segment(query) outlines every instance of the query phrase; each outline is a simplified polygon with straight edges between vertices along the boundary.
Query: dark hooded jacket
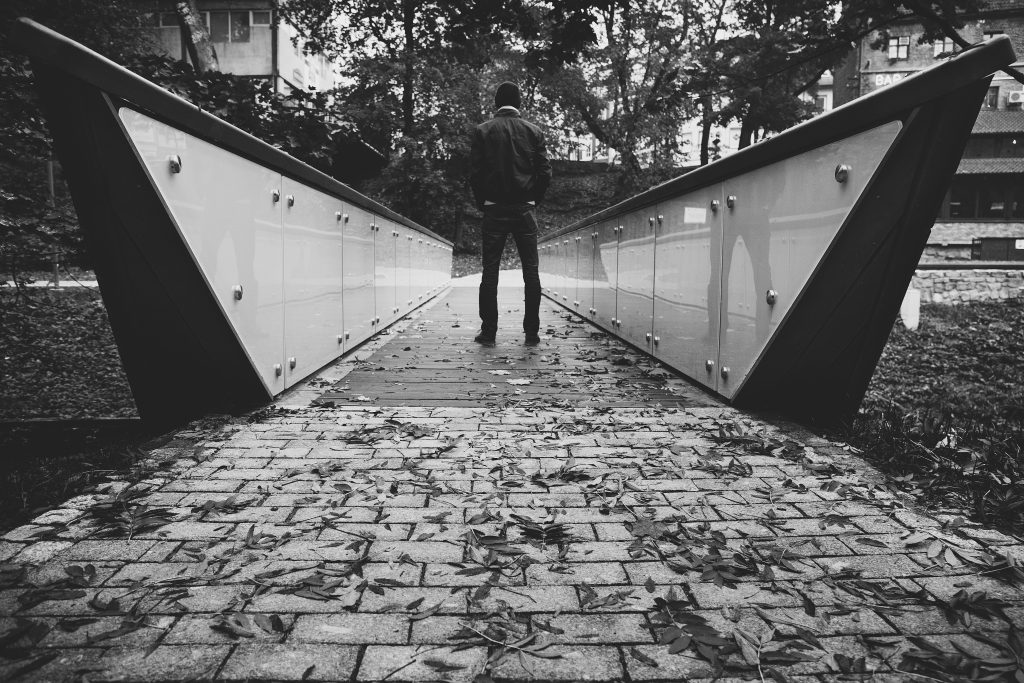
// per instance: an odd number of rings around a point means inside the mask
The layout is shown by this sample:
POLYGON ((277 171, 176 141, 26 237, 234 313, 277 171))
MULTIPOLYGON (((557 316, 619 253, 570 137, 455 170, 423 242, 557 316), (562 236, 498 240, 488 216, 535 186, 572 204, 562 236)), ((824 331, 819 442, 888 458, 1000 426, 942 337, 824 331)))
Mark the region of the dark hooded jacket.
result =
POLYGON ((507 107, 499 110, 494 118, 477 126, 472 134, 470 181, 476 204, 482 209, 486 200, 498 204, 519 204, 531 202, 541 203, 551 181, 551 166, 547 156, 543 133, 539 127, 522 119, 513 109, 507 107))

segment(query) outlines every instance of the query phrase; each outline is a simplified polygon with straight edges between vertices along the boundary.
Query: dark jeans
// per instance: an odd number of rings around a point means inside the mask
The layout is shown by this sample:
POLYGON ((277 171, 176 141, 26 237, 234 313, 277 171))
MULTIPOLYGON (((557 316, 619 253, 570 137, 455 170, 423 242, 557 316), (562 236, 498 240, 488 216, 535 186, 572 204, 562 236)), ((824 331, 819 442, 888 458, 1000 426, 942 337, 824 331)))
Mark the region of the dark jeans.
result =
POLYGON ((523 328, 526 335, 536 335, 539 331, 539 313, 541 290, 538 268, 537 223, 531 205, 493 205, 484 207, 484 217, 482 229, 482 259, 483 273, 479 293, 479 310, 482 323, 481 332, 486 336, 495 336, 498 318, 497 291, 500 262, 507 236, 511 233, 521 259, 525 290, 525 308, 523 328))

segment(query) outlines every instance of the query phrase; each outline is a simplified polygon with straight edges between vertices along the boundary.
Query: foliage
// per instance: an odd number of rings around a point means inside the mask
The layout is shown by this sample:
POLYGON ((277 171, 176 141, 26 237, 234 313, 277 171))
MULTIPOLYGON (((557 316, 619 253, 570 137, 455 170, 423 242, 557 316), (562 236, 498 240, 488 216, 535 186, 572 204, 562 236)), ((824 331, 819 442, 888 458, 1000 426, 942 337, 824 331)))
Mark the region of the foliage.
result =
POLYGON ((587 50, 578 64, 568 65, 546 81, 547 92, 553 101, 574 112, 597 139, 621 153, 626 174, 635 175, 640 171, 639 149, 642 137, 652 140, 663 139, 674 145, 679 118, 686 118, 684 91, 679 85, 685 63, 690 57, 691 25, 700 20, 693 12, 694 3, 679 0, 670 2, 609 2, 595 8, 598 41, 587 50))
POLYGON ((140 14, 135 4, 127 0, 12 0, 0 4, 0 151, 0 270, 15 274, 26 269, 42 267, 47 253, 57 250, 78 254, 82 248, 73 207, 67 195, 58 198, 55 207, 48 203, 47 161, 52 159, 51 139, 40 112, 27 58, 13 52, 9 35, 13 21, 20 16, 30 17, 116 60, 122 60, 144 46, 139 33, 140 14))
MULTIPOLYGON (((202 108, 324 172, 347 181, 355 181, 380 169, 385 160, 379 153, 361 142, 355 126, 339 113, 338 93, 297 91, 284 94, 274 92, 273 84, 268 80, 208 71, 198 75, 189 64, 149 53, 148 32, 141 30, 148 18, 143 6, 128 2, 22 0, 4 5, 0 13, 0 103, 0 180, 0 267, 20 283, 27 270, 45 268, 46 255, 57 250, 65 263, 88 266, 72 203, 66 194, 58 192, 55 204, 49 204, 47 162, 52 159, 52 145, 33 86, 33 77, 26 58, 11 51, 6 37, 14 16, 28 15, 117 61, 202 108)), ((58 191, 62 182, 58 168, 58 191)))
POLYGON ((140 55, 131 59, 129 65, 134 71, 203 109, 301 160, 326 174, 351 180, 351 168, 368 165, 379 167, 380 163, 371 150, 362 150, 355 125, 341 116, 336 106, 337 94, 333 91, 291 91, 287 93, 276 93, 272 81, 210 71, 198 75, 187 63, 153 55, 140 55), (347 153, 344 166, 336 166, 335 162, 343 148, 347 153), (364 158, 352 160, 352 155, 361 151, 364 158))
POLYGON ((0 450, 18 457, 5 457, 0 464, 0 516, 3 520, 2 529, 11 528, 79 493, 109 480, 112 475, 123 476, 139 468, 139 450, 133 447, 146 434, 136 421, 111 421, 88 424, 43 422, 5 426, 0 432, 0 450))
POLYGON ((913 333, 896 325, 881 359, 860 413, 845 436, 876 464, 899 476, 902 486, 938 505, 967 509, 974 519, 1020 532, 1024 526, 1024 371, 1019 361, 1024 349, 1019 332, 1024 322, 1024 303, 1013 301, 958 306, 924 305, 921 326, 913 333))
POLYGON ((740 147, 748 147, 755 132, 769 133, 783 131, 813 114, 813 106, 798 96, 812 87, 836 59, 836 48, 849 42, 850 36, 839 28, 843 16, 834 17, 831 12, 833 3, 829 0, 800 0, 779 4, 766 0, 737 0, 734 8, 741 31, 722 43, 721 84, 728 93, 728 102, 719 110, 718 119, 725 124, 737 119, 741 122, 740 147))
POLYGON ((38 418, 43 417, 73 419, 101 417, 128 417, 136 415, 134 405, 108 323, 105 310, 96 293, 86 290, 48 294, 34 291, 29 295, 21 295, 7 288, 0 290, 0 336, 3 340, 2 375, 0 382, 0 419, 38 418))

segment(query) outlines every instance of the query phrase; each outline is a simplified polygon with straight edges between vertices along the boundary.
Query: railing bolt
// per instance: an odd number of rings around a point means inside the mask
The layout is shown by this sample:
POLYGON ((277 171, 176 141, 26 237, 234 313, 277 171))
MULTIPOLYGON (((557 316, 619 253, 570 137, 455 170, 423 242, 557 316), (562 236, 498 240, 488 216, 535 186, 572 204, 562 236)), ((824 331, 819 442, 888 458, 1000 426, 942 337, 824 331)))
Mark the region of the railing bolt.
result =
POLYGON ((769 289, 766 293, 766 301, 768 305, 772 306, 776 303, 778 296, 777 291, 773 289, 769 289))
POLYGON ((722 366, 720 370, 721 375, 723 379, 728 379, 730 371, 729 367, 727 366, 722 366))
POLYGON ((274 203, 276 203, 280 201, 280 190, 276 189, 272 190, 272 199, 274 203))
POLYGON ((239 284, 232 287, 233 296, 234 300, 239 301, 243 298, 243 286, 239 284))
POLYGON ((273 365, 275 376, 279 377, 281 376, 283 371, 282 366, 282 365, 278 363, 273 365))
POLYGON ((288 360, 288 364, 290 369, 295 369, 296 365, 297 365, 297 361, 295 357, 289 357, 288 360))
POLYGON ((845 183, 848 179, 850 173, 852 169, 850 165, 844 164, 838 164, 834 173, 836 182, 845 183))
POLYGON ((286 196, 287 204, 290 207, 294 206, 295 202, 294 196, 290 194, 286 196))
POLYGON ((715 361, 708 359, 705 363, 705 368, 708 373, 714 372, 713 371, 715 365, 715 361))
POLYGON ((720 201, 716 199, 711 201, 710 206, 711 210, 713 213, 717 213, 720 207, 720 201))
POLYGON ((176 174, 181 172, 182 168, 182 160, 180 156, 176 154, 168 156, 169 169, 172 174, 176 174))
POLYGON ((734 208, 737 199, 735 195, 729 195, 727 198, 727 205, 730 209, 734 208))

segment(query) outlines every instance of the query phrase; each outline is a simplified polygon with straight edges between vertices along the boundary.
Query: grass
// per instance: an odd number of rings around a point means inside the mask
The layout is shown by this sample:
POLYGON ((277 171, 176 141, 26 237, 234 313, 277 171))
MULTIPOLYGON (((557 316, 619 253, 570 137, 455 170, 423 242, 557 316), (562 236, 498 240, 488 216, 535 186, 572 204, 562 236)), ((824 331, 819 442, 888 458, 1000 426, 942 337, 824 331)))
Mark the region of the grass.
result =
POLYGON ((859 413, 842 437, 863 451, 863 455, 932 507, 966 514, 973 519, 1018 534, 1024 532, 1024 364, 1024 301, 1007 301, 955 306, 923 305, 920 329, 908 332, 899 323, 894 327, 859 413))

